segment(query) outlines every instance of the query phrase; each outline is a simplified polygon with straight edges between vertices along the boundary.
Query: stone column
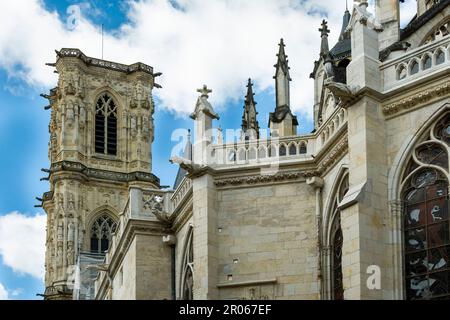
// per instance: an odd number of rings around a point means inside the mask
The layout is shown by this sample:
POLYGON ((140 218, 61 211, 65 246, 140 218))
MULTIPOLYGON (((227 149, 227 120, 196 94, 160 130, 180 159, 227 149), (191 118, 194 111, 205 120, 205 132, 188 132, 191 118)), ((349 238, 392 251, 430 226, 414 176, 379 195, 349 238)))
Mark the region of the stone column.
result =
POLYGON ((194 234, 193 238, 194 254, 194 299, 199 300, 214 299, 218 299, 218 290, 217 285, 218 267, 217 222, 217 208, 216 210, 217 194, 213 178, 210 174, 206 174, 193 180, 193 210, 194 234))
POLYGON ((388 244, 388 235, 386 224, 386 218, 388 213, 387 198, 387 167, 385 139, 385 125, 380 103, 376 98, 376 92, 381 90, 381 74, 379 70, 378 49, 378 33, 381 29, 366 10, 367 2, 362 2, 355 10, 350 23, 352 35, 352 47, 353 59, 348 68, 348 75, 349 85, 366 89, 358 101, 348 107, 348 122, 349 178, 350 188, 340 205, 343 236, 342 263, 343 273, 344 295, 345 299, 387 299, 392 298, 392 283, 387 275, 391 273, 392 257, 388 244), (375 268, 381 271, 381 289, 368 286, 368 281, 373 279, 373 273, 367 273, 375 268))
MULTIPOLYGON (((192 177, 193 189, 193 221, 194 225, 193 234, 194 260, 194 299, 199 300, 214 299, 218 299, 217 277, 218 272, 217 235, 217 193, 213 176, 207 170, 192 177)), ((197 91, 202 94, 197 101, 195 112, 190 116, 195 122, 195 138, 193 148, 193 161, 196 166, 201 166, 207 169, 211 162, 210 151, 212 136, 212 121, 219 118, 208 101, 208 95, 211 91, 205 86, 197 91)))
POLYGON ((323 254, 322 245, 322 210, 322 191, 324 183, 323 179, 319 177, 311 177, 306 180, 308 185, 315 189, 316 195, 316 215, 317 237, 317 255, 318 263, 317 261, 318 271, 318 276, 319 290, 318 295, 319 300, 323 300, 325 289, 323 285, 324 283, 323 261, 322 252, 323 254))

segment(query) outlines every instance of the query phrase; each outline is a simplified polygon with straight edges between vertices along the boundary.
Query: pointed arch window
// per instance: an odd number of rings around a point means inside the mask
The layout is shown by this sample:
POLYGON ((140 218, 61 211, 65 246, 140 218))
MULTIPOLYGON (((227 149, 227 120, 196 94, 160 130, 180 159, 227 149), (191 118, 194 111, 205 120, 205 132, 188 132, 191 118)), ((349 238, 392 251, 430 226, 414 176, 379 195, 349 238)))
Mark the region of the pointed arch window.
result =
POLYGON ((295 144, 291 144, 289 147, 289 155, 296 155, 297 153, 297 148, 295 144))
POLYGON ((330 237, 331 249, 331 270, 332 298, 335 300, 343 300, 344 298, 343 276, 342 267, 342 257, 343 235, 341 225, 341 214, 339 208, 339 204, 343 199, 349 188, 348 172, 342 179, 333 201, 333 220, 330 237))
POLYGON ((91 228, 90 239, 90 246, 91 252, 96 253, 103 253, 108 250, 110 241, 112 236, 116 229, 117 225, 113 219, 109 215, 105 213, 96 219, 91 228))
POLYGON ((287 150, 286 151, 286 146, 283 144, 281 144, 279 150, 279 154, 280 158, 282 156, 286 156, 287 150))
POLYGON ((111 97, 107 94, 103 94, 98 100, 96 104, 95 123, 95 153, 114 156, 118 155, 117 154, 117 107, 115 103, 111 97))
POLYGON ((182 271, 181 278, 182 283, 181 284, 181 298, 184 300, 193 300, 193 284, 194 286, 193 279, 194 272, 193 237, 193 230, 191 226, 188 234, 183 259, 181 271, 182 271))
POLYGON ((300 146, 300 154, 306 154, 307 152, 307 147, 305 143, 303 141, 300 146))
POLYGON ((431 129, 424 140, 416 146, 404 174, 403 187, 403 230, 404 240, 403 247, 404 253, 406 298, 410 300, 441 299, 450 299, 450 233, 448 195, 449 185, 448 181, 450 129, 450 117, 446 117, 431 129))

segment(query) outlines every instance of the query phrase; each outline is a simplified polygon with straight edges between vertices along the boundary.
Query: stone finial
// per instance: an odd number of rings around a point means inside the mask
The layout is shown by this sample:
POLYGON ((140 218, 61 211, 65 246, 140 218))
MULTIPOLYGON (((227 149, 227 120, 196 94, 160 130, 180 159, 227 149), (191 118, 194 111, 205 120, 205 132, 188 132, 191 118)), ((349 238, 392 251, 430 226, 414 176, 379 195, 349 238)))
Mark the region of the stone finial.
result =
POLYGON ((323 20, 321 26, 323 27, 318 30, 321 32, 321 36, 323 37, 324 36, 329 36, 327 35, 331 32, 330 31, 328 28, 328 22, 325 20, 323 20))
POLYGON ((329 52, 328 33, 329 35, 330 31, 328 28, 328 22, 325 20, 323 20, 321 26, 323 27, 318 29, 321 33, 321 39, 322 37, 321 45, 321 49, 320 53, 322 57, 325 57, 329 52))
POLYGON ((204 86, 200 89, 197 89, 197 93, 198 91, 201 95, 201 97, 208 98, 209 98, 209 93, 212 93, 212 90, 207 88, 207 85, 202 85, 204 86))
POLYGON ((207 95, 213 91, 210 89, 205 85, 200 89, 196 89, 198 90, 196 91, 200 93, 200 97, 197 100, 195 111, 190 115, 191 118, 195 120, 201 112, 205 113, 206 114, 214 119, 219 119, 219 115, 213 110, 213 108, 208 100, 209 95, 207 95))

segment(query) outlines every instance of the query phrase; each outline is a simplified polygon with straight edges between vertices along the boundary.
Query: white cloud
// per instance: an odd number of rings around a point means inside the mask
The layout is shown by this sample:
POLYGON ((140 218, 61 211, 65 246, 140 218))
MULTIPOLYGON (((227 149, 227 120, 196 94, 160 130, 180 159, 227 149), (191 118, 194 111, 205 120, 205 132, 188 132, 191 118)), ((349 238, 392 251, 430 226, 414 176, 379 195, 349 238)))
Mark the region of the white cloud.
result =
POLYGON ((8 293, 4 286, 0 283, 0 300, 8 300, 8 293))
MULTIPOLYGON (((160 0, 130 1, 128 11, 129 23, 124 25, 113 35, 107 34, 105 38, 105 59, 128 63, 139 61, 150 64, 164 75, 158 79, 164 89, 156 91, 165 107, 183 113, 191 112, 194 106, 197 88, 205 83, 213 89, 212 102, 222 106, 228 99, 242 98, 245 92, 245 82, 248 77, 254 78, 259 90, 272 87, 278 40, 284 36, 290 61, 292 76, 292 100, 294 109, 311 113, 313 84, 309 77, 320 46, 320 34, 317 30, 323 17, 319 12, 328 11, 333 40, 337 38, 345 6, 344 2, 320 0, 315 1, 271 0, 246 1, 242 0, 228 1, 178 0, 181 10, 176 9, 167 1, 160 0), (314 12, 310 16, 305 12, 314 12)), ((26 5, 18 5, 22 0, 13 2, 2 1, 0 5, 0 18, 2 25, 0 32, 0 66, 9 71, 9 75, 23 77, 30 85, 51 87, 57 80, 51 69, 43 65, 56 59, 53 50, 63 47, 78 47, 91 56, 100 56, 100 28, 82 17, 75 30, 70 31, 55 12, 47 12, 39 0, 28 0, 26 5)))
POLYGON ((11 267, 16 272, 20 274, 27 274, 43 280, 44 271, 45 243, 45 235, 46 215, 27 216, 17 212, 13 212, 0 217, 0 255, 2 256, 4 265, 11 267))
MULTIPOLYGON (((197 88, 205 83, 214 90, 211 99, 217 108, 224 105, 228 99, 244 98, 246 78, 252 77, 256 83, 257 91, 272 88, 278 41, 282 36, 285 40, 290 61, 292 82, 291 99, 293 109, 312 116, 313 81, 308 77, 318 56, 320 41, 319 29, 322 18, 327 15, 331 32, 330 45, 334 44, 339 34, 346 1, 312 0, 217 0, 213 1, 195 0, 178 0, 176 8, 167 0, 128 0, 128 22, 113 34, 105 34, 105 59, 126 63, 141 61, 164 73, 158 81, 164 88, 156 91, 164 107, 185 114, 193 110, 197 88)), ((40 0, 2 1, 0 5, 0 67, 6 68, 10 74, 24 78, 29 84, 48 87, 55 84, 56 77, 44 63, 56 60, 53 50, 63 47, 78 47, 91 56, 101 56, 100 27, 92 24, 88 19, 81 17, 75 30, 71 32, 56 13, 45 11, 40 0), (27 5, 18 5, 26 1, 27 5)), ((90 8, 83 5, 82 11, 90 8)))
POLYGON ((15 296, 14 297, 21 295, 24 291, 24 289, 22 288, 17 288, 11 291, 11 296, 15 296))

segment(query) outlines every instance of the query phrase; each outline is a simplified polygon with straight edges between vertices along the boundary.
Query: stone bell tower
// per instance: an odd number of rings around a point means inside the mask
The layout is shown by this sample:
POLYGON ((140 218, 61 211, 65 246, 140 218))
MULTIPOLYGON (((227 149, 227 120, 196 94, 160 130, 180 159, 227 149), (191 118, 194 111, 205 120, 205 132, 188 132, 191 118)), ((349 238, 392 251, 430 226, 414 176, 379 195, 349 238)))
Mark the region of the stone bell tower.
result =
POLYGON ((127 203, 130 186, 159 188, 159 179, 151 173, 152 167, 151 148, 154 137, 153 117, 154 107, 151 94, 153 87, 159 87, 154 81, 159 74, 155 74, 152 67, 139 63, 128 65, 87 57, 79 49, 61 49, 57 54, 56 63, 47 64, 56 68, 56 72, 59 76, 57 87, 51 90, 48 95, 41 95, 51 103, 45 108, 51 111, 49 152, 50 168, 42 170, 50 175, 46 179, 50 184, 50 191, 43 195, 42 206, 47 214, 45 299, 70 299, 72 291, 71 282, 77 258, 82 252, 101 256, 107 249, 112 235, 117 227, 118 218, 127 203))

